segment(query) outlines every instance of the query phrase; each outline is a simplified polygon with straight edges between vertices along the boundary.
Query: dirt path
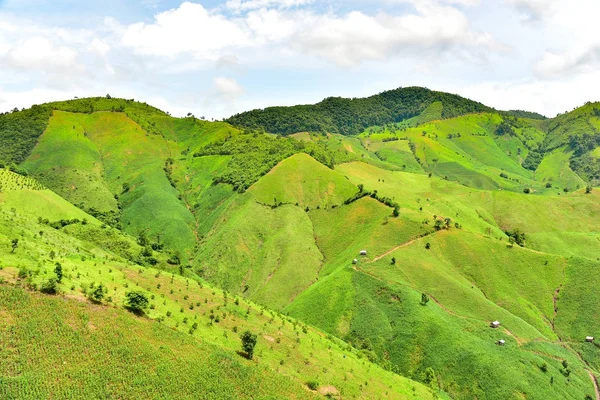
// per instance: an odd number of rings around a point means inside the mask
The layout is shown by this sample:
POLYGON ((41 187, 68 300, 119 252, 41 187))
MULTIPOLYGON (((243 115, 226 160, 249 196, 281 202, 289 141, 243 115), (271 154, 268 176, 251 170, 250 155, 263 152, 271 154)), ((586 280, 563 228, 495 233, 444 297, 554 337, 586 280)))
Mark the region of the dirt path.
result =
POLYGON ((421 239, 434 234, 436 232, 433 232, 426 234, 423 236, 416 238, 404 243, 397 246, 378 256, 372 260, 368 262, 371 263, 378 261, 383 258, 389 255, 399 249, 410 245, 421 239))
POLYGON ((597 379, 590 370, 586 370, 588 374, 594 385, 595 391, 596 400, 600 400, 600 390, 599 388, 597 379))

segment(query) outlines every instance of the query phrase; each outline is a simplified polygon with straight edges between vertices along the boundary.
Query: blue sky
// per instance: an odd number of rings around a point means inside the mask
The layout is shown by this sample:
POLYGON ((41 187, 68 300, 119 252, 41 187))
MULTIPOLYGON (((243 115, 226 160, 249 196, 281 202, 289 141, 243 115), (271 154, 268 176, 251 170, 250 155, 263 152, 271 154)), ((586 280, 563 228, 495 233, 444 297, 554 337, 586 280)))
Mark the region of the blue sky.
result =
POLYGON ((172 0, 100 1, 54 0, 0 0, 0 111, 53 100, 107 94, 145 101, 180 116, 190 111, 207 117, 222 118, 244 110, 269 106, 316 102, 328 96, 362 97, 397 87, 418 85, 463 95, 501 109, 515 108, 532 110, 551 116, 600 98, 600 37, 595 26, 600 4, 597 0, 269 0, 206 0, 185 2, 172 0))

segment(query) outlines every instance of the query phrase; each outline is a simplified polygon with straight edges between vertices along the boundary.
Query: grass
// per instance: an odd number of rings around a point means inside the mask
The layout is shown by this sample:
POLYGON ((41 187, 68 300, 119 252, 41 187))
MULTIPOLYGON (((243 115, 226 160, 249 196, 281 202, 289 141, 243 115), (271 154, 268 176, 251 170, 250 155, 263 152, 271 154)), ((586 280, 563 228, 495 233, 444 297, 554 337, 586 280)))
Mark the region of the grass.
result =
MULTIPOLYGON (((433 392, 422 385, 384 370, 365 360, 357 350, 299 321, 213 287, 202 280, 192 279, 191 274, 175 275, 160 269, 144 268, 124 259, 108 245, 107 241, 128 243, 132 249, 139 248, 131 238, 98 223, 79 224, 57 229, 39 223, 36 217, 37 203, 30 203, 27 213, 20 207, 8 211, 3 201, 0 208, 0 247, 9 248, 12 238, 20 239, 16 250, 0 253, 0 306, 2 339, 2 395, 8 398, 69 397, 118 397, 239 398, 312 398, 317 394, 306 389, 306 382, 316 381, 318 390, 333 390, 348 398, 433 398, 433 392), (124 297, 129 289, 145 292, 151 302, 144 318, 122 310, 124 297), (248 361, 236 354, 240 347, 239 333, 248 329, 258 334, 255 361, 248 361), (59 285, 60 295, 52 296, 29 292, 53 276, 56 262, 62 264, 63 278, 59 285), (90 289, 101 284, 108 290, 100 305, 90 302, 84 297, 90 289), (94 229, 111 230, 113 239, 90 241, 98 235, 94 229)), ((82 212, 76 208, 65 206, 65 218, 73 218, 82 212)), ((18 176, 9 174, 5 178, 19 180, 18 176)))
MULTIPOLYGON (((587 371, 600 373, 599 348, 583 342, 584 335, 600 336, 595 315, 599 230, 598 192, 584 193, 583 182, 570 167, 572 151, 567 142, 585 124, 597 124, 592 108, 559 119, 572 128, 555 127, 556 120, 532 121, 487 112, 443 120, 444 104, 433 104, 412 120, 369 128, 359 137, 302 133, 287 139, 240 131, 224 123, 211 123, 193 118, 175 119, 136 102, 99 99, 72 103, 57 103, 47 128, 23 166, 41 182, 0 169, 0 277, 11 284, 8 296, 28 298, 43 310, 59 308, 58 300, 23 291, 21 287, 38 288, 52 276, 56 261, 66 272, 59 287, 68 305, 118 320, 131 318, 143 325, 118 325, 113 332, 153 325, 152 335, 165 327, 189 342, 191 354, 232 365, 234 378, 216 371, 215 379, 231 382, 230 388, 203 383, 224 396, 272 397, 311 396, 307 384, 324 390, 331 384, 344 398, 431 397, 425 386, 457 399, 489 398, 578 399, 595 392, 587 371), (125 293, 133 288, 147 292, 151 305, 146 317, 160 322, 137 319, 121 310, 125 293), (247 362, 237 356, 239 332, 246 328, 258 333, 257 361, 247 362), (84 294, 101 283, 109 289, 103 307, 87 304, 84 294), (399 215, 374 198, 351 199, 360 186, 399 205, 399 215), (535 172, 521 166, 531 151, 548 150, 535 172), (505 232, 518 229, 525 233, 524 248, 510 244, 505 232), (55 230, 49 223, 72 219, 80 221, 55 230), (502 122, 510 125, 514 133, 496 134, 502 122), (136 240, 142 230, 155 248, 136 240), (106 224, 106 215, 92 210, 110 212, 117 224, 106 224), (489 329, 490 320, 501 320, 501 329, 489 329), (124 105, 122 112, 109 112, 111 107, 124 105), (431 300, 425 305, 420 304, 424 292, 431 300), (246 193, 237 192, 247 184, 253 184, 246 193), (560 363, 569 363, 569 377, 560 363), (266 381, 264 390, 253 383, 266 381), (182 263, 172 261, 178 252, 182 263), (495 344, 502 337, 507 346, 495 344), (13 252, 13 239, 20 239, 13 252)), ((140 392, 124 392, 119 379, 106 373, 116 397, 143 396, 153 386, 141 377, 140 392)), ((25 375, 40 394, 61 397, 35 376, 54 378, 44 366, 44 375, 25 375)), ((148 351, 154 370, 180 368, 176 361, 148 351)), ((36 311, 25 309, 30 318, 19 333, 43 323, 36 311)), ((20 380, 9 395, 19 398, 34 392, 20 380)), ((187 382, 172 390, 184 397, 197 386, 187 382)), ((204 383, 214 366, 210 363, 193 378, 204 383)), ((157 338, 142 331, 134 347, 157 338)), ((153 377, 178 382, 167 373, 153 377)), ((99 360, 106 356, 99 347, 94 347, 99 360)), ((126 365, 136 358, 118 358, 126 365)), ((119 355, 132 354, 126 346, 119 355)))
POLYGON ((174 155, 173 146, 160 136, 146 134, 140 127, 122 113, 99 112, 92 114, 78 114, 55 111, 48 128, 24 165, 36 177, 74 204, 81 204, 85 210, 95 209, 101 212, 122 212, 120 222, 126 232, 136 236, 140 231, 147 231, 147 235, 153 237, 160 235, 160 239, 174 250, 188 254, 195 245, 193 216, 180 200, 178 191, 172 186, 164 169, 166 160, 174 155), (124 190, 124 184, 128 185, 129 190, 124 190))
POLYGON ((316 208, 342 204, 344 200, 353 196, 357 191, 356 187, 340 174, 327 168, 306 154, 300 153, 289 158, 280 163, 248 190, 258 202, 269 205, 290 204, 296 204, 302 207, 316 208))

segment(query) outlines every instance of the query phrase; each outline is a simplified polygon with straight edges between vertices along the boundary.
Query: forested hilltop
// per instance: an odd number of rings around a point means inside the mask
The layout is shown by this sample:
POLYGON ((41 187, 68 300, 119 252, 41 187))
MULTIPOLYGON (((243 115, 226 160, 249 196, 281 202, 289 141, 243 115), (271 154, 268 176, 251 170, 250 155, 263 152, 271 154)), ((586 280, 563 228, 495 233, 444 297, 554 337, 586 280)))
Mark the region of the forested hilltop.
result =
POLYGON ((300 105, 289 107, 270 107, 263 110, 255 110, 235 115, 227 120, 231 125, 254 129, 263 129, 268 132, 285 135, 301 132, 323 132, 347 135, 355 135, 364 131, 367 127, 400 122, 419 115, 433 103, 440 102, 444 105, 440 118, 450 118, 470 113, 493 111, 493 109, 480 103, 452 94, 434 91, 419 87, 408 87, 388 91, 366 98, 356 98, 350 99, 338 97, 330 97, 315 105, 300 105))

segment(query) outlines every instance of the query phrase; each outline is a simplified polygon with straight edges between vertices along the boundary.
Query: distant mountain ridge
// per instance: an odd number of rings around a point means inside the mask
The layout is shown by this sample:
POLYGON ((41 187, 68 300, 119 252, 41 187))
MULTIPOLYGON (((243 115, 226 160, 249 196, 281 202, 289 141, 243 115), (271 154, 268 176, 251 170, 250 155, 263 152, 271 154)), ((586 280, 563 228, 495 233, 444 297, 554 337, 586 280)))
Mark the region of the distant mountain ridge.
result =
POLYGON ((472 113, 497 111, 481 103, 453 94, 435 91, 420 87, 407 87, 387 91, 365 98, 352 98, 330 97, 314 105, 300 105, 288 107, 272 107, 254 110, 232 116, 226 121, 235 126, 252 129, 263 129, 268 132, 285 135, 306 131, 311 132, 323 132, 347 135, 355 135, 360 133, 370 126, 401 122, 419 115, 433 103, 440 101, 443 105, 441 117, 445 119, 472 113))

